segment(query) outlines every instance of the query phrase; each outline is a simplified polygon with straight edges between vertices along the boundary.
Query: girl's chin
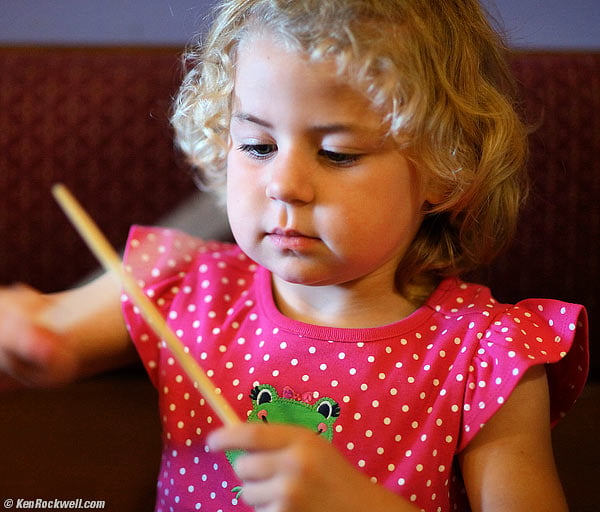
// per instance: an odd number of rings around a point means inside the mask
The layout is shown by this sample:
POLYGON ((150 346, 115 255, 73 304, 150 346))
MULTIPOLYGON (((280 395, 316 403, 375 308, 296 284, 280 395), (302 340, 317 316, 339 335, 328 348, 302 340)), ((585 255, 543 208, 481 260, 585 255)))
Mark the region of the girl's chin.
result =
POLYGON ((275 280, 285 284, 296 286, 318 287, 323 286, 335 286, 333 285, 343 284, 332 278, 332 274, 329 272, 320 271, 313 269, 308 269, 294 268, 290 269, 274 268, 265 267, 273 274, 275 280))
POLYGON ((313 251, 301 252, 303 251, 283 250, 263 245, 258 247, 252 247, 247 250, 242 246, 240 246, 248 257, 272 273, 275 278, 289 284, 301 286, 323 286, 341 284, 335 277, 336 273, 331 261, 325 261, 322 252, 313 251))

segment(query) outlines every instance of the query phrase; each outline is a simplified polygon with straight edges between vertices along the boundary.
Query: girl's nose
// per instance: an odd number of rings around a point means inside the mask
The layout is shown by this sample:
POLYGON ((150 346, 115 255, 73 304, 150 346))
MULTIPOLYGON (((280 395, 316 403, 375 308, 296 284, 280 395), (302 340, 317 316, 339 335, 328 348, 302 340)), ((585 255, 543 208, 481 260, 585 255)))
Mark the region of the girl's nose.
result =
POLYGON ((314 189, 311 178, 311 174, 310 163, 292 154, 286 156, 280 152, 272 163, 266 186, 266 196, 270 199, 291 204, 303 204, 310 203, 314 198, 314 189))

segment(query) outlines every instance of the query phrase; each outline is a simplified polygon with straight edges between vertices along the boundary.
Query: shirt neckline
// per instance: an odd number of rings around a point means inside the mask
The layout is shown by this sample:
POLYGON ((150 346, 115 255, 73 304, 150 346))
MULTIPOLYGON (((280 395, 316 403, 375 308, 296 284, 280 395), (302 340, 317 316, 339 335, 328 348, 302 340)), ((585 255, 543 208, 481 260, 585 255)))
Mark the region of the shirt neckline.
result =
POLYGON ((448 290, 447 280, 442 282, 422 305, 410 315, 393 323, 376 327, 354 328, 334 327, 310 324, 290 318, 281 313, 275 303, 272 290, 272 273, 265 268, 259 265, 256 278, 257 301, 261 311, 277 328, 298 336, 329 341, 350 342, 370 342, 399 336, 415 329, 429 318, 436 311, 432 305, 440 303, 448 290))

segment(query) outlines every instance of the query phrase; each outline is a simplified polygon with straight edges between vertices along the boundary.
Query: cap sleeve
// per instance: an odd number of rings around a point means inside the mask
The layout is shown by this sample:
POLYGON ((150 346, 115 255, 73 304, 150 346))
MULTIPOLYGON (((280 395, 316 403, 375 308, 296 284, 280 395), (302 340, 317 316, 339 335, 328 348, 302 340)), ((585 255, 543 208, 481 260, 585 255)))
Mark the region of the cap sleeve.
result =
POLYGON ((461 437, 458 449, 462 450, 508 398, 528 369, 535 365, 546 364, 551 406, 551 425, 556 424, 572 406, 581 392, 586 381, 589 363, 587 324, 587 315, 583 306, 547 299, 528 299, 508 308, 496 317, 482 337, 467 372, 461 437))
MULTIPOLYGON (((124 263, 126 271, 130 272, 140 287, 165 318, 169 313, 173 299, 178 292, 182 282, 194 263, 196 255, 207 247, 205 242, 176 230, 133 226, 130 231, 124 254, 124 263)), ((159 340, 148 326, 125 292, 122 297, 122 311, 131 337, 153 383, 157 384, 159 340)))

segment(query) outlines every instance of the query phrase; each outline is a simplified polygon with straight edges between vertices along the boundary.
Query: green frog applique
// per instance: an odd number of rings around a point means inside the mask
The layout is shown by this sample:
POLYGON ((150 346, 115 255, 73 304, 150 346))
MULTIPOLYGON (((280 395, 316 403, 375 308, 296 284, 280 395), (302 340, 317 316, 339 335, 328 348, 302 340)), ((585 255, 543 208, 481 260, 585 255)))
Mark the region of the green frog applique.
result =
MULTIPOLYGON (((333 437, 333 425, 340 414, 340 405, 330 397, 323 397, 315 399, 313 393, 296 394, 289 386, 284 387, 281 397, 272 385, 264 384, 253 387, 250 395, 253 406, 247 422, 257 422, 302 425, 331 442, 333 437)), ((235 471, 235 463, 237 459, 243 452, 242 450, 230 450, 225 453, 235 471)), ((236 499, 241 494, 242 488, 238 486, 231 490, 236 493, 236 499)))

